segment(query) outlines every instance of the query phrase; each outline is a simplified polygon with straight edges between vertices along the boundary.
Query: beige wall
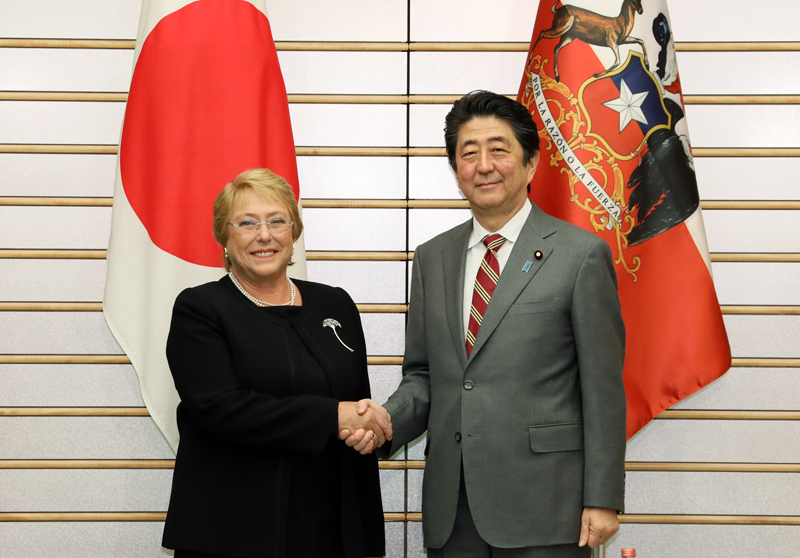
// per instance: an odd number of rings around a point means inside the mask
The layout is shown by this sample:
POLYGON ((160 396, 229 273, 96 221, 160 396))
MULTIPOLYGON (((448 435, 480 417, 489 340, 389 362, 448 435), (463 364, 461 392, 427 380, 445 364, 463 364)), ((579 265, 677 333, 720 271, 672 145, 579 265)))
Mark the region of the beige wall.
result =
MULTIPOLYGON (((142 407, 136 377, 130 365, 92 362, 125 360, 99 310, 105 276, 103 253, 109 232, 115 165, 114 153, 57 154, 70 145, 108 146, 86 151, 115 151, 124 110, 124 99, 95 101, 70 93, 62 100, 25 92, 125 93, 129 84, 133 50, 125 48, 65 48, 64 39, 135 39, 138 20, 138 0, 0 0, 0 523, 0 554, 5 558, 161 557, 159 521, 131 521, 134 512, 164 512, 172 473, 168 462, 109 462, 105 460, 170 460, 171 452, 147 416, 112 416, 109 410, 89 410, 97 416, 43 416, 49 407, 142 407), (91 197, 71 207, 17 197, 91 197), (4 39, 60 39, 50 48, 30 48, 4 39), (45 512, 80 512, 41 523, 45 512), (47 154, 32 153, 41 145, 56 145, 47 154), (9 144, 28 144, 15 154, 9 144), (82 463, 41 460, 90 460, 82 463)), ((800 523, 800 421, 795 414, 800 400, 800 213, 800 71, 800 38, 794 25, 800 10, 788 0, 769 3, 770 21, 743 0, 672 0, 669 4, 694 148, 794 149, 788 156, 728 156, 695 158, 702 200, 713 207, 704 213, 719 296, 737 365, 719 381, 675 407, 679 417, 657 419, 630 442, 626 523, 608 546, 609 556, 618 556, 620 546, 636 546, 640 556, 676 557, 787 556, 795 554, 798 527, 781 525, 780 515, 800 523), (721 104, 700 104, 697 95, 794 95, 793 104, 773 104, 774 98, 723 99, 721 104), (737 42, 792 41, 792 49, 738 52, 737 42), (710 42, 715 51, 687 52, 688 42, 710 42), (731 525, 730 515, 763 516, 764 526, 749 517, 731 525), (710 418, 692 418, 688 411, 711 411, 710 418), (658 462, 654 471, 643 471, 640 462, 658 462)), ((299 156, 298 164, 305 211, 309 279, 344 286, 360 304, 406 304, 409 264, 404 254, 429 237, 468 218, 467 210, 396 207, 396 200, 460 200, 454 180, 442 156, 299 156), (366 208, 342 208, 332 199, 386 200, 366 208), (363 251, 358 260, 325 259, 324 251, 363 251)), ((403 46, 408 42, 529 42, 537 5, 527 0, 323 0, 267 0, 275 41, 386 42, 403 46)), ((280 51, 280 57, 289 95, 460 95, 477 87, 516 94, 526 54, 512 45, 505 51, 382 50, 373 46, 364 51, 280 51)), ((312 103, 292 102, 291 111, 297 146, 374 148, 439 147, 446 103, 331 103, 323 97, 312 103)), ((399 380, 405 317, 395 306, 363 314, 372 363, 370 371, 376 398, 385 399, 399 380)), ((422 471, 413 461, 423 458, 418 444, 381 472, 387 513, 419 513, 422 471)), ((388 556, 421 556, 421 524, 387 521, 388 556)))

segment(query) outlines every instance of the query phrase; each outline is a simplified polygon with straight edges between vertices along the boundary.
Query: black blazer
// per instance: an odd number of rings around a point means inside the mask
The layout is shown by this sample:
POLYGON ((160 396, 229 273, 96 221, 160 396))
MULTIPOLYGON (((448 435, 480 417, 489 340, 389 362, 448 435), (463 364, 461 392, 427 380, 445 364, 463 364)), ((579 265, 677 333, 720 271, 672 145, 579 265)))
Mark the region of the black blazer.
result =
MULTIPOLYGON (((167 346, 167 357, 181 402, 177 409, 177 422, 181 438, 176 460, 171 497, 163 537, 164 547, 248 557, 279 557, 284 556, 289 477, 293 455, 300 453, 321 454, 329 440, 338 434, 338 401, 353 401, 370 396, 365 344, 358 309, 344 290, 315 283, 295 280, 304 302, 299 316, 288 320, 271 316, 247 300, 226 276, 218 281, 185 290, 176 299, 167 346), (300 356, 290 336, 290 327, 303 339, 328 376, 334 398, 299 393, 296 371, 301 367, 300 356), (337 336, 322 323, 330 317, 338 322, 337 336)), ((337 454, 341 476, 342 527, 347 558, 384 555, 384 526, 376 456, 362 456, 341 443, 337 454)))

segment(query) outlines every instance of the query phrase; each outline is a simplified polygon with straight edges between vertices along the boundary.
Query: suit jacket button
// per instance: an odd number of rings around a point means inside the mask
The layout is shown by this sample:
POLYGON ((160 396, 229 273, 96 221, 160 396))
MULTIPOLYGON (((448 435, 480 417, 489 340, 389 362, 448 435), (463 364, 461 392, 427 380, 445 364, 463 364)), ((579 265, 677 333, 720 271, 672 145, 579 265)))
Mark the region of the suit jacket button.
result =
POLYGON ((466 390, 470 390, 474 387, 474 383, 470 380, 466 380, 464 383, 464 387, 466 390))
POLYGON ((455 435, 455 441, 458 443, 460 443, 461 439, 461 434, 460 432, 456 432, 455 435))

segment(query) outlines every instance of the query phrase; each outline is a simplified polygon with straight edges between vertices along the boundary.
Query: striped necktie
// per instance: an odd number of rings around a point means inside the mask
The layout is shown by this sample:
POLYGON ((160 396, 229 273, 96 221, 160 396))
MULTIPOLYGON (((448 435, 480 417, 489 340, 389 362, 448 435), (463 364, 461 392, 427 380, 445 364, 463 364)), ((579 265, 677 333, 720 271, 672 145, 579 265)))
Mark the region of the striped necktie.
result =
POLYGON ((483 242, 487 249, 477 274, 474 288, 466 341, 467 356, 469 357, 486 310, 499 278, 500 270, 496 252, 502 245, 506 239, 497 233, 484 237, 483 242))

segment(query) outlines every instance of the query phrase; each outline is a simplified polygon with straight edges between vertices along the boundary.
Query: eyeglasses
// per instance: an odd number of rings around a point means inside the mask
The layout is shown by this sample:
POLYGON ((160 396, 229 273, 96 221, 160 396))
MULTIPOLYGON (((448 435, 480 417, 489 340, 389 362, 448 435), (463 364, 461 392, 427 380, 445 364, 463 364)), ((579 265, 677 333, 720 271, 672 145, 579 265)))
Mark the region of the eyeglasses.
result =
POLYGON ((269 230, 273 233, 284 233, 292 228, 293 222, 287 222, 281 218, 277 218, 272 220, 264 222, 256 222, 250 219, 246 219, 238 223, 227 223, 230 225, 240 234, 251 234, 256 232, 261 225, 266 225, 269 230))

